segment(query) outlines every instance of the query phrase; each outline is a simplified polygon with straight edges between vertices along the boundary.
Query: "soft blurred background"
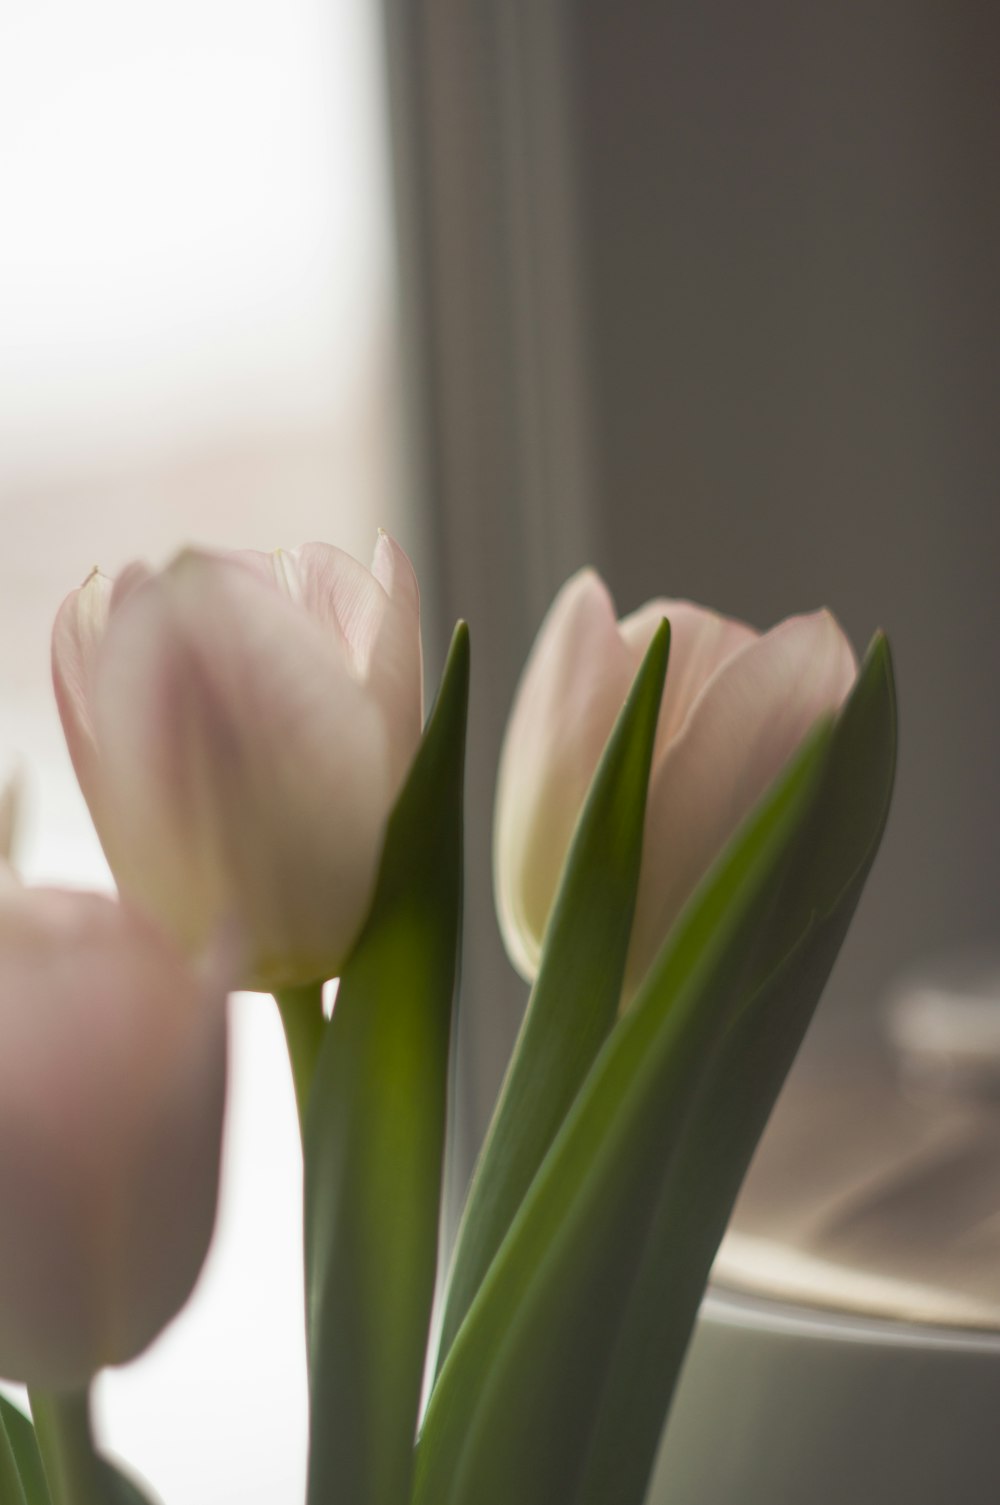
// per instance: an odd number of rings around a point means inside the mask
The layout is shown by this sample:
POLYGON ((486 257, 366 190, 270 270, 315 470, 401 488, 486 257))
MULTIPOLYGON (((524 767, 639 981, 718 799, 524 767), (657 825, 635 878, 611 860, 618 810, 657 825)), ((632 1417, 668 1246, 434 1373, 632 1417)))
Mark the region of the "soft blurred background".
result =
MULTIPOLYGON (((0 763, 23 763, 28 807, 21 853, 30 879, 106 885, 108 875, 64 751, 49 682, 48 634, 59 600, 97 564, 111 574, 137 555, 161 564, 186 541, 271 547, 330 538, 367 561, 380 523, 411 539, 399 503, 395 370, 398 364, 382 29, 369 0, 87 0, 12 0, 0 8, 0 474, 0 763)), ((297 1127, 274 1004, 253 994, 233 1000, 234 1044, 226 1169, 217 1243, 190 1308, 141 1361, 100 1383, 97 1413, 102 1436, 146 1475, 164 1500, 201 1505, 268 1505, 302 1496, 306 1437, 297 1127)))
MULTIPOLYGON (((377 523, 390 525, 414 555, 423 581, 431 683, 454 616, 470 618, 476 662, 469 789, 469 934, 456 1190, 463 1185, 524 1001, 496 940, 489 884, 489 805, 500 733, 518 669, 550 596, 571 568, 596 562, 625 611, 655 593, 692 596, 762 625, 826 602, 862 648, 877 624, 891 633, 903 716, 899 786, 886 845, 805 1052, 799 1079, 885 1064, 879 1007, 901 977, 975 950, 989 964, 1000 947, 999 695, 1000 389, 998 11, 970 0, 735 1, 417 0, 148 0, 8 0, 0 15, 0 581, 0 752, 28 765, 32 804, 24 857, 31 877, 100 881, 101 862, 62 750, 47 681, 47 630, 60 597, 98 562, 109 572, 137 554, 159 561, 188 539, 264 547, 325 536, 365 558, 377 523)), ((294 1118, 267 1001, 238 999, 229 1167, 218 1245, 192 1307, 139 1364, 102 1384, 102 1427, 168 1499, 200 1505, 296 1498, 304 1433, 295 1237, 294 1118), (200 1453, 204 1482, 196 1483, 176 1435, 200 1453)), ((770 1171, 750 1226, 775 1199, 770 1171)))

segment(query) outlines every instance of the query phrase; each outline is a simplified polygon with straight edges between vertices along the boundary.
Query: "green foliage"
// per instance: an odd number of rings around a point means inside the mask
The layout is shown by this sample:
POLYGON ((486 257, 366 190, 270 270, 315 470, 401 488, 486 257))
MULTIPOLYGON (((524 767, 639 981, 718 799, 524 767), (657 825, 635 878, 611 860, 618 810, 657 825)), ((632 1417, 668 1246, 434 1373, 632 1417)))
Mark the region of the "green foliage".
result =
MULTIPOLYGON (((819 729, 734 837, 680 917, 630 1010, 609 1033, 525 1196, 468 1310, 435 1386, 420 1442, 414 1502, 425 1505, 639 1505, 710 1264, 747 1165, 842 940, 884 827, 895 764, 895 714, 889 653, 882 639, 874 644, 854 693, 838 720, 819 729)), ((585 944, 584 909, 565 922, 585 944)))
MULTIPOLYGON (((0 1431, 7 1437, 18 1470, 21 1499, 0 1493, 0 1505, 55 1505, 48 1483, 32 1420, 4 1396, 0 1395, 0 1431)), ((135 1483, 106 1460, 99 1460, 97 1466, 102 1473, 104 1505, 153 1505, 152 1498, 143 1493, 135 1483)))
POLYGON ((105 1460, 103 1464, 103 1469, 107 1494, 107 1505, 154 1505, 153 1497, 141 1491, 136 1482, 105 1460))
POLYGON ((595 775, 572 842, 545 941, 541 966, 465 1209, 449 1282, 438 1362, 442 1363, 483 1277, 617 1015, 638 884, 647 789, 669 646, 669 628, 665 622, 655 635, 595 775))
POLYGON ((885 639, 874 641, 856 687, 836 725, 820 787, 767 924, 760 931, 746 982, 720 1043, 704 1063, 698 1090, 659 1192, 605 1382, 577 1493, 571 1497, 581 1505, 638 1505, 643 1500, 664 1421, 710 1267, 750 1161, 840 949, 879 844, 888 812, 895 767, 896 723, 891 663, 885 639))
POLYGON ((568 1501, 580 1466, 647 1218, 670 1144, 677 1137, 700 1063, 718 1036, 739 982, 755 926, 764 914, 815 782, 826 737, 812 742, 729 851, 678 926, 632 1008, 613 1031, 545 1161, 460 1331, 431 1401, 419 1452, 417 1500, 422 1505, 492 1505, 516 1499, 526 1505, 568 1501))
POLYGON ((31 1420, 16 1406, 4 1396, 0 1395, 0 1446, 5 1438, 7 1443, 6 1456, 12 1461, 17 1474, 22 1500, 18 1501, 16 1493, 12 1493, 12 1505, 52 1505, 51 1499, 31 1420))
POLYGON ((464 744, 468 685, 468 634, 458 627, 441 688, 407 783, 391 816, 371 914, 345 970, 315 1068, 305 1121, 305 1222, 311 1419, 308 1499, 311 1505, 397 1505, 408 1499, 436 1267, 450 1048, 460 926, 464 744))

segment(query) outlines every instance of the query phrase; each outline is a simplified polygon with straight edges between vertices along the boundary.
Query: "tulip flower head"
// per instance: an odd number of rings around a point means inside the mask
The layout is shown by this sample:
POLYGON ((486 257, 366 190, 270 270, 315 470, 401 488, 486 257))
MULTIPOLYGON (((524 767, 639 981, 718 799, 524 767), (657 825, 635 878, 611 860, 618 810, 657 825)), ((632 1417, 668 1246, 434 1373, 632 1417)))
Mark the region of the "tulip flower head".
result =
POLYGON ((77 775, 120 890, 147 908, 191 954, 199 951, 221 922, 237 920, 245 935, 251 960, 244 985, 269 989, 335 976, 368 912, 388 814, 416 749, 422 727, 422 664, 417 583, 407 556, 387 535, 380 532, 370 572, 337 548, 318 543, 276 554, 184 552, 159 575, 134 564, 113 582, 96 572, 63 603, 53 631, 53 671, 58 704, 77 775))
POLYGON ((765 634, 686 601, 654 600, 619 622, 606 586, 589 568, 572 577, 559 593, 540 630, 518 688, 501 755, 495 816, 494 866, 498 912, 505 943, 514 965, 529 980, 537 973, 545 929, 579 812, 605 745, 657 625, 666 617, 671 625, 670 657, 650 776, 639 889, 626 975, 625 998, 634 991, 690 894, 728 839, 822 714, 838 709, 857 675, 855 658, 846 637, 828 611, 789 619, 765 634))
POLYGON ((101 1366, 124 1362, 140 1353, 187 1299, 207 1252, 215 1217, 226 1070, 224 978, 197 973, 147 917, 104 896, 9 887, 0 892, 0 1294, 0 1376, 51 1390, 81 1389, 101 1366))

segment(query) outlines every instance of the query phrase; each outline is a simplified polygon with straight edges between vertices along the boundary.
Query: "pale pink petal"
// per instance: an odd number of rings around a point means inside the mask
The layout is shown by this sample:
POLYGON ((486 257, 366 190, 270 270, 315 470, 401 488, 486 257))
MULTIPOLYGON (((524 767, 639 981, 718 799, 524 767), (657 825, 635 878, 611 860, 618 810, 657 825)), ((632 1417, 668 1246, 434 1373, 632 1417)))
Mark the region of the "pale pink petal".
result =
POLYGON ((372 575, 386 593, 387 604, 378 623, 376 640, 370 662, 369 684, 380 702, 389 723, 395 782, 400 785, 412 761, 423 727, 423 679, 419 587, 411 562, 401 547, 383 530, 379 530, 373 558, 372 575))
POLYGON ((423 726, 423 678, 418 585, 408 556, 384 530, 379 530, 371 571, 342 550, 326 543, 312 542, 293 550, 278 549, 269 554, 241 550, 229 556, 284 594, 334 635, 356 680, 369 688, 381 707, 389 733, 394 790, 398 788, 410 766, 423 726))
POLYGON ((95 684, 94 719, 114 808, 97 825, 121 889, 147 905, 189 949, 197 949, 220 921, 235 915, 255 941, 252 981, 267 986, 324 975, 342 959, 368 908, 389 803, 390 767, 385 724, 378 708, 348 671, 339 642, 317 621, 242 565, 190 551, 128 599, 110 622, 95 684), (284 976, 285 958, 294 958, 295 976, 284 976))
POLYGON ((303 603, 303 587, 297 549, 290 550, 280 547, 267 552, 247 549, 224 551, 198 550, 204 555, 240 565, 246 568, 258 578, 298 605, 303 603))
POLYGON ((298 603, 311 616, 325 626, 334 628, 341 636, 352 672, 359 682, 367 683, 372 657, 387 603, 386 593, 368 569, 347 553, 331 545, 313 542, 303 545, 292 552, 297 574, 298 603))
POLYGON ((26 890, 0 896, 0 1206, 0 1374, 49 1389, 81 1388, 97 1368, 133 1358, 171 1318, 189 1294, 208 1247, 215 1215, 226 1067, 223 983, 207 990, 149 921, 101 896, 26 890))
POLYGON ((680 731, 696 698, 713 673, 740 648, 758 636, 753 628, 687 601, 659 599, 646 604, 619 623, 622 635, 632 652, 636 670, 657 628, 664 617, 670 622, 671 634, 668 670, 658 725, 655 762, 680 731))
POLYGON ((341 647, 350 670, 359 678, 363 677, 363 656, 348 639, 341 616, 352 619, 358 615, 358 600, 362 601, 361 618, 366 619, 365 604, 377 608, 383 599, 367 570, 343 551, 325 543, 312 543, 291 550, 279 548, 267 553, 250 550, 241 550, 215 556, 244 566, 330 630, 341 647))
POLYGON ((110 600, 110 612, 114 613, 132 593, 151 578, 153 573, 149 566, 140 561, 134 561, 125 567, 114 579, 110 600))
POLYGON ((710 678, 690 710, 683 730, 655 768, 650 787, 639 898, 630 951, 626 994, 633 992, 688 897, 736 828, 788 760, 818 718, 839 708, 854 681, 857 667, 849 643, 830 613, 792 618, 738 649, 710 678))
POLYGON ((377 536, 372 565, 372 574, 381 585, 389 598, 410 614, 411 618, 419 619, 420 603, 419 586, 414 568, 407 554, 385 529, 379 528, 377 536))
POLYGON ((546 924, 579 810, 632 679, 632 658, 618 630, 612 601, 601 579, 589 568, 572 577, 558 594, 540 630, 518 687, 502 750, 498 776, 494 832, 495 889, 501 929, 511 960, 527 978, 536 971, 546 924))
POLYGON ((95 569, 81 587, 71 592, 60 607, 54 624, 52 640, 52 666, 55 695, 71 759, 85 797, 93 813, 97 802, 99 783, 99 760, 96 746, 90 700, 94 669, 110 613, 112 581, 95 569))
POLYGON ((239 550, 211 556, 242 566, 326 627, 342 651, 345 665, 356 678, 363 679, 363 666, 355 649, 348 640, 336 609, 336 591, 330 588, 329 580, 341 570, 351 578, 346 593, 365 594, 366 588, 359 576, 367 573, 359 563, 334 546, 318 543, 291 550, 279 548, 266 553, 253 550, 239 550))
POLYGON ((311 542, 292 550, 278 549, 267 555, 254 551, 237 551, 226 557, 247 567, 261 579, 267 580, 305 612, 333 632, 341 644, 351 671, 360 682, 367 681, 381 622, 387 603, 387 592, 372 573, 346 552, 326 543, 311 542))
MULTIPOLYGON (((184 1304, 195 1283, 211 1241, 216 1219, 222 1133, 227 1080, 226 996, 239 974, 235 968, 243 953, 228 937, 212 937, 205 965, 190 979, 175 971, 176 983, 169 1000, 161 977, 158 993, 132 985, 144 1008, 159 1008, 172 1025, 159 1045, 159 1070, 132 1135, 129 1160, 133 1176, 129 1199, 120 1216, 121 1241, 115 1266, 107 1266, 108 1362, 119 1364, 138 1354, 184 1304)), ((143 941, 145 975, 151 968, 149 941, 143 941)), ((168 966, 165 946, 160 967, 168 966)))
POLYGON ((302 598, 302 588, 297 555, 298 551, 278 548, 268 551, 245 549, 224 551, 204 549, 196 550, 200 557, 208 558, 245 568, 261 582, 300 606, 302 598))
POLYGON ((404 551, 383 531, 379 532, 371 572, 343 551, 324 543, 308 543, 282 557, 282 572, 290 595, 313 617, 335 631, 341 639, 352 673, 374 696, 382 710, 388 729, 394 791, 399 787, 411 763, 422 730, 423 714, 422 662, 418 589, 413 569, 404 551))
MULTIPOLYGON (((268 552, 244 549, 215 553, 212 557, 223 558, 246 568, 263 582, 277 589, 294 600, 298 600, 298 580, 294 555, 283 549, 276 549, 268 552)), ((213 551, 203 550, 206 555, 213 551)))

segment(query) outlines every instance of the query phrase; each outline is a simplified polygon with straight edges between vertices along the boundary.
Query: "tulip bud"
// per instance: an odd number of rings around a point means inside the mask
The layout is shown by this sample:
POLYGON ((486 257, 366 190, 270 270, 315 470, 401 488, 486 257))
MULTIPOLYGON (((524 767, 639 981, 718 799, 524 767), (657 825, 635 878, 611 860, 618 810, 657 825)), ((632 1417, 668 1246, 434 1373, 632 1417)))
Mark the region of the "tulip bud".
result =
POLYGON ((53 663, 56 694, 74 766, 118 886, 157 917, 189 952, 197 953, 222 920, 237 920, 247 938, 251 964, 244 984, 269 990, 335 976, 359 931, 370 903, 387 818, 419 740, 422 723, 422 669, 417 582, 403 550, 381 532, 371 572, 334 547, 313 543, 291 553, 215 555, 188 550, 159 575, 134 565, 113 583, 96 573, 62 605, 53 633, 53 663))
POLYGON ((215 1218, 226 1069, 225 992, 220 980, 201 979, 149 919, 103 896, 11 888, 0 894, 0 1376, 50 1390, 81 1389, 99 1368, 137 1356, 187 1299, 207 1252, 215 1218))
POLYGON ((508 954, 528 980, 537 972, 546 925, 575 824, 605 744, 657 625, 665 616, 671 623, 670 657, 651 770, 638 897, 626 974, 625 997, 634 991, 690 894, 728 839, 820 716, 839 708, 857 673, 849 642, 829 612, 791 618, 765 634, 685 601, 655 600, 619 622, 606 586, 592 570, 583 570, 563 586, 538 634, 515 698, 500 761, 495 818, 494 867, 499 918, 508 954))

